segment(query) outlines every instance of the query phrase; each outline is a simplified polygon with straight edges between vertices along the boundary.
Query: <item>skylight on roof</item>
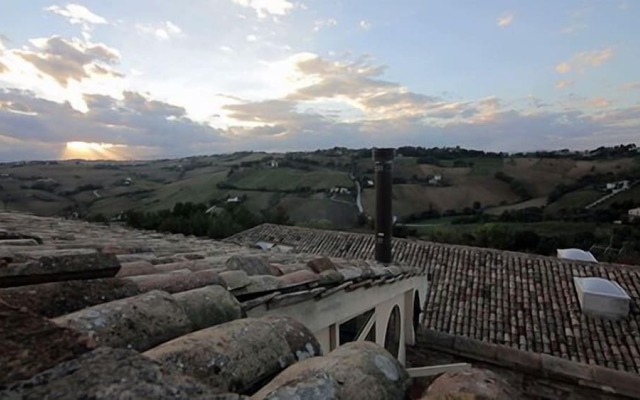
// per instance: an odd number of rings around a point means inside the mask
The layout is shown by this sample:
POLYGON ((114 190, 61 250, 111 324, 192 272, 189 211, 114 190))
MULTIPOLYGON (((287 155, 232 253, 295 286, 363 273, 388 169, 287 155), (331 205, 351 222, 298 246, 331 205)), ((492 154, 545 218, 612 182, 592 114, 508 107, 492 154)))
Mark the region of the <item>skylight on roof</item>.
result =
POLYGON ((584 291, 590 293, 594 294, 603 295, 625 299, 629 299, 630 298, 624 290, 616 282, 610 281, 606 279, 595 277, 591 277, 587 278, 579 278, 584 291))
POLYGON ((581 261, 594 262, 598 262, 591 252, 586 251, 579 249, 571 248, 569 249, 558 249, 557 254, 558 258, 570 260, 581 261))
POLYGON ((629 312, 629 308, 630 298, 623 288, 615 282, 605 279, 597 277, 590 277, 584 278, 574 277, 574 283, 581 308, 584 313, 595 317, 616 319, 626 317, 629 312))

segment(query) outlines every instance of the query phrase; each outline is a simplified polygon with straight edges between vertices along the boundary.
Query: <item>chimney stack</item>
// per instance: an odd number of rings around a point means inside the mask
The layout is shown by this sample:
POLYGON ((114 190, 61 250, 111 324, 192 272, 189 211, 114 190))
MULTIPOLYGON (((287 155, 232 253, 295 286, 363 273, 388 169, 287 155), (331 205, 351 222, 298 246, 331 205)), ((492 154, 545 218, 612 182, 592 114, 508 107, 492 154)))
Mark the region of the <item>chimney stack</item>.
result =
POLYGON ((395 150, 392 148, 374 148, 372 152, 375 166, 376 208, 375 230, 376 234, 375 259, 379 262, 387 264, 392 262, 392 192, 392 164, 395 150))

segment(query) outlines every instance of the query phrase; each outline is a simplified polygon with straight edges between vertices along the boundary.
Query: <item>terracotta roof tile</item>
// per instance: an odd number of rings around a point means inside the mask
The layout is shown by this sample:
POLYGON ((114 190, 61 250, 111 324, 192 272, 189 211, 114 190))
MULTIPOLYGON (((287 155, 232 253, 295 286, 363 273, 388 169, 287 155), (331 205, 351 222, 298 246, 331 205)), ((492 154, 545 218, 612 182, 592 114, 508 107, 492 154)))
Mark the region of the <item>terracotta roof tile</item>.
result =
MULTIPOLYGON (((265 311, 305 301, 314 301, 359 287, 388 284, 424 272, 402 265, 382 268, 374 261, 341 258, 355 249, 373 248, 370 238, 358 237, 351 248, 343 248, 352 235, 326 232, 308 249, 341 247, 340 257, 322 258, 312 254, 290 253, 282 246, 275 246, 268 252, 242 245, 183 236, 132 230, 115 224, 110 226, 13 213, 0 213, 0 254, 0 277, 21 276, 21 281, 5 279, 6 288, 0 288, 0 304, 7 303, 9 314, 0 309, 0 323, 7 324, 0 332, 7 338, 2 366, 9 369, 0 385, 0 396, 66 394, 69 386, 80 385, 79 394, 85 397, 96 397, 96 391, 143 394, 119 378, 123 374, 153 390, 180 393, 187 397, 197 394, 209 398, 241 398, 237 395, 218 394, 188 378, 201 378, 195 370, 182 370, 187 377, 164 368, 171 363, 163 359, 163 365, 151 362, 135 352, 189 341, 193 332, 202 332, 213 327, 224 343, 239 343, 236 339, 245 334, 245 326, 256 335, 253 346, 244 341, 234 354, 233 346, 220 360, 234 359, 243 384, 233 377, 219 388, 247 393, 259 388, 290 362, 281 363, 289 353, 306 357, 307 341, 299 343, 303 329, 297 321, 282 321, 265 331, 283 335, 286 353, 275 354, 270 346, 258 342, 259 336, 270 342, 273 335, 262 335, 258 327, 266 322, 242 318, 247 310, 262 307, 265 311), (23 334, 15 334, 9 315, 27 315, 23 334), (118 372, 112 379, 100 380, 100 374, 108 368, 118 372), (156 375, 167 379, 145 381, 144 370, 156 375), (133 349, 129 351, 105 348, 89 352, 94 345, 133 349), (273 369, 261 360, 277 360, 273 369), (31 378, 21 384, 12 381, 31 378), (60 377, 62 384, 50 376, 60 377), (243 328, 233 332, 234 326, 243 328)), ((302 243, 308 238, 292 230, 288 239, 302 243)), ((207 379, 214 380, 223 375, 223 370, 207 372, 207 379)), ((374 355, 385 352, 380 346, 372 345, 374 355)), ((200 350, 196 346, 190 354, 196 357, 200 350)))
MULTIPOLYGON (((502 344, 528 351, 548 354, 567 359, 632 372, 640 372, 640 267, 599 263, 586 263, 528 254, 420 241, 393 239, 394 260, 409 265, 426 268, 431 277, 431 285, 425 309, 424 324, 427 328, 497 344, 502 344), (587 316, 581 312, 572 278, 588 276, 601 277, 618 282, 631 297, 631 310, 628 318, 613 321, 587 316)), ((372 235, 318 230, 265 224, 231 237, 227 242, 246 243, 265 241, 292 246, 294 251, 334 257, 354 258, 368 260, 373 259, 374 243, 372 235)))

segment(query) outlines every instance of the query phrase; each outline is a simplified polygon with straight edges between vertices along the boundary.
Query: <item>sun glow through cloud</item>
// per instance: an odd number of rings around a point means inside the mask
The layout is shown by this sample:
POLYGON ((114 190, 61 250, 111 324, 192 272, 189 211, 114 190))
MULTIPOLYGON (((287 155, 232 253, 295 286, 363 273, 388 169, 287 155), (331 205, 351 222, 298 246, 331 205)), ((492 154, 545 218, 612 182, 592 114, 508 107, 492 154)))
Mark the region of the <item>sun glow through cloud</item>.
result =
POLYGON ((109 159, 110 160, 120 160, 128 158, 125 145, 119 145, 107 143, 94 143, 78 141, 73 141, 71 142, 67 142, 61 158, 64 159, 74 159, 97 160, 109 159))

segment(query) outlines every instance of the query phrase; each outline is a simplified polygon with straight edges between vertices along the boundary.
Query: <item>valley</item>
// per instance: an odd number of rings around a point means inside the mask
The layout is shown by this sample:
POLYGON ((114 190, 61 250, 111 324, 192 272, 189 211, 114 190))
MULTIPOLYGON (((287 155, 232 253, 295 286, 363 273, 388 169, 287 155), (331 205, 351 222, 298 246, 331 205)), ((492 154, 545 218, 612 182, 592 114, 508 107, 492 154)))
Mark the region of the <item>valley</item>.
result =
MULTIPOLYGON (((267 215, 279 210, 290 224, 316 228, 366 231, 372 227, 370 217, 375 209, 375 180, 370 149, 334 148, 312 152, 279 153, 251 152, 148 161, 47 161, 0 164, 0 208, 49 216, 60 216, 105 221, 121 220, 126 212, 158 212, 171 209, 178 203, 204 204, 205 208, 239 206, 256 216, 255 220, 268 220, 267 215), (360 190, 363 212, 358 211, 357 198, 360 190)), ((614 223, 630 208, 640 205, 640 158, 632 146, 597 153, 569 153, 557 152, 513 154, 491 153, 457 148, 433 149, 400 147, 394 160, 393 211, 398 220, 397 235, 468 244, 470 237, 478 238, 477 228, 497 222, 499 227, 525 228, 543 236, 558 229, 554 221, 564 221, 565 230, 586 229, 595 234, 591 246, 613 234, 614 223), (585 213, 584 208, 611 192, 606 185, 624 181, 628 182, 629 187, 585 213), (535 217, 530 221, 521 220, 528 210, 534 210, 535 217), (610 213, 618 207, 619 216, 610 213), (524 221, 538 224, 522 225, 524 221), (608 215, 595 218, 598 213, 608 215)), ((548 253, 553 245, 545 245, 543 251, 548 253)), ((473 244, 488 245, 477 239, 473 244)))

